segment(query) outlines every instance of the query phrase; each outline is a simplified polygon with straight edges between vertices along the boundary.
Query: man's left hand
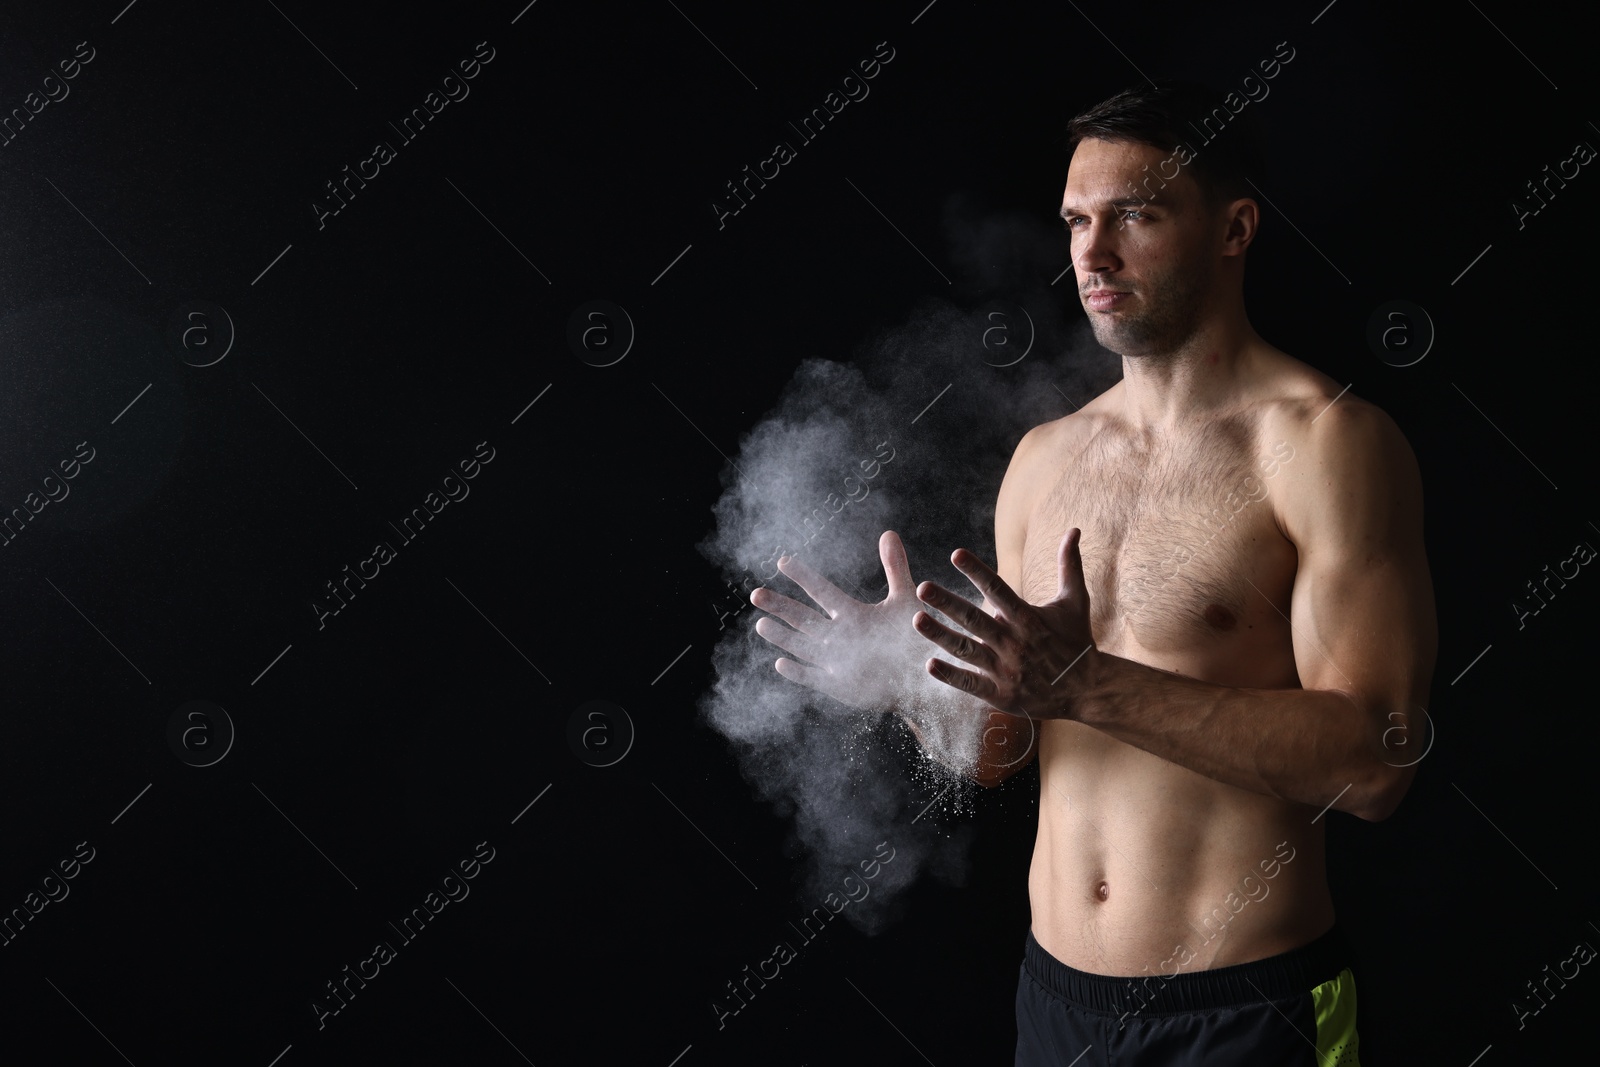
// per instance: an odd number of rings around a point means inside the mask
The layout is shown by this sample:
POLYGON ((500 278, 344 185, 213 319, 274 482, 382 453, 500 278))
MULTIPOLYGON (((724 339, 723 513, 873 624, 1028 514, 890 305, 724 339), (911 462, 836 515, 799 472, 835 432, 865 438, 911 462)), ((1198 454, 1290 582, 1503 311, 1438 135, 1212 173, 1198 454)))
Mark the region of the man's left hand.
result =
POLYGON ((1000 711, 1033 719, 1072 718, 1074 699, 1084 691, 1095 651, 1089 618, 1089 600, 1079 548, 1081 531, 1075 527, 1065 534, 1059 550, 1060 588, 1056 598, 1042 605, 1028 604, 972 552, 959 548, 950 559, 997 611, 992 615, 933 582, 923 582, 917 589, 918 599, 965 627, 965 635, 942 624, 925 611, 917 613, 912 623, 920 634, 973 669, 966 670, 933 657, 925 665, 929 674, 939 681, 980 698, 1000 711))

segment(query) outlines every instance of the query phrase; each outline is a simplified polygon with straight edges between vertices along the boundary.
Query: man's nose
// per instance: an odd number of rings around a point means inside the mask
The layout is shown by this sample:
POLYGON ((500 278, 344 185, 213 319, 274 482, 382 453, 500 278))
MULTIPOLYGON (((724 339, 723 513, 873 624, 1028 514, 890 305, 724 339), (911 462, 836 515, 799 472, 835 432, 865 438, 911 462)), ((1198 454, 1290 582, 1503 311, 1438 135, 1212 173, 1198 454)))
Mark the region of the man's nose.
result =
POLYGON ((1118 239, 1118 227, 1108 222, 1094 221, 1089 226, 1086 233, 1081 233, 1075 263, 1080 275, 1084 276, 1097 272, 1113 271, 1121 266, 1117 253, 1118 239))

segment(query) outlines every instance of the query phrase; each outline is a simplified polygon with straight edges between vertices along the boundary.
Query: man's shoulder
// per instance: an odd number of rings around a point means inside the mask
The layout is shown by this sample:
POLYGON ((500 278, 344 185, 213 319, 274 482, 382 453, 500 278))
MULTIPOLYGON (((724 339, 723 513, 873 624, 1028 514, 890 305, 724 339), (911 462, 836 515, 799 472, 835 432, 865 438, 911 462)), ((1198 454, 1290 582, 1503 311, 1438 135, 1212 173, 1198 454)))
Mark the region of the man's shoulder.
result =
POLYGON ((1354 393, 1349 383, 1343 384, 1295 358, 1279 353, 1280 358, 1256 405, 1260 435, 1267 445, 1282 442, 1295 449, 1316 452, 1352 448, 1391 451, 1406 444, 1397 424, 1380 406, 1354 393))
POLYGON ((1333 511, 1366 510, 1356 507, 1355 500, 1382 501, 1408 510, 1420 502, 1421 480, 1415 455, 1396 421, 1378 405, 1354 393, 1348 384, 1342 384, 1301 363, 1304 370, 1286 372, 1274 393, 1261 403, 1258 445, 1275 457, 1274 472, 1282 471, 1268 486, 1280 527, 1296 544, 1322 525, 1333 511))
POLYGON ((1106 424, 1114 410, 1113 397, 1123 388, 1120 380, 1109 388, 1066 415, 1034 426, 1024 434, 1016 449, 1018 459, 1039 458, 1040 454, 1058 455, 1076 452, 1106 424))
POLYGON ((997 519, 1009 515, 1019 524, 1036 497, 1071 458, 1080 454, 1094 435, 1095 429, 1104 416, 1099 413, 1099 405, 1105 393, 1070 414, 1035 425, 1025 432, 1016 444, 1000 487, 997 519))

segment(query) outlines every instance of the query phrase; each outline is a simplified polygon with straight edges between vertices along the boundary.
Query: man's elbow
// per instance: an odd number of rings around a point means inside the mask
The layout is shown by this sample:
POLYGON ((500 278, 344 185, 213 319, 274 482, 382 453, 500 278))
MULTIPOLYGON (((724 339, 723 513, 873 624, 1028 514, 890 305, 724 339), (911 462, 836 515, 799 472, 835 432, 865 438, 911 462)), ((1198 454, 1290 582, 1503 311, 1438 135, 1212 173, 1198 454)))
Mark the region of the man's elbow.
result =
MULTIPOLYGON (((1432 720, 1426 722, 1426 748, 1409 743, 1413 716, 1393 710, 1379 717, 1386 705, 1367 708, 1371 722, 1378 724, 1379 735, 1375 746, 1362 748, 1358 753, 1352 753, 1351 782, 1355 783, 1341 809, 1368 822, 1381 822, 1392 816, 1399 807, 1415 778, 1419 764, 1428 754, 1433 745, 1432 720)), ((1345 697, 1360 706, 1361 701, 1346 692, 1345 697)))
POLYGON ((1021 756, 1013 756, 1008 760, 1000 761, 990 758, 981 758, 975 766, 963 775, 985 789, 993 789, 1034 762, 1037 756, 1037 744, 1035 740, 1021 756))
POLYGON ((1415 767, 1397 768, 1386 765, 1374 774, 1367 788, 1348 811, 1367 822, 1380 822, 1389 818, 1399 807, 1415 776, 1415 767))

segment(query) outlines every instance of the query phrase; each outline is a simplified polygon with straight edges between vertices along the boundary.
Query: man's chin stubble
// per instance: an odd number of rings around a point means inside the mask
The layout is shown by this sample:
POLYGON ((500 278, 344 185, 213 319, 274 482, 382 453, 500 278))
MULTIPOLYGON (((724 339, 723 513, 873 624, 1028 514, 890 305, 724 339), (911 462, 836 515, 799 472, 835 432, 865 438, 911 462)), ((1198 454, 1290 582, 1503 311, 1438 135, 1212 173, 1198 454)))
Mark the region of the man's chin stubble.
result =
POLYGON ((1104 348, 1120 356, 1139 359, 1161 359, 1171 354, 1171 346, 1163 346, 1159 338, 1150 336, 1147 332, 1135 329, 1094 329, 1096 340, 1104 348))

